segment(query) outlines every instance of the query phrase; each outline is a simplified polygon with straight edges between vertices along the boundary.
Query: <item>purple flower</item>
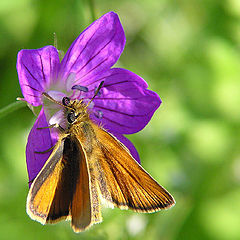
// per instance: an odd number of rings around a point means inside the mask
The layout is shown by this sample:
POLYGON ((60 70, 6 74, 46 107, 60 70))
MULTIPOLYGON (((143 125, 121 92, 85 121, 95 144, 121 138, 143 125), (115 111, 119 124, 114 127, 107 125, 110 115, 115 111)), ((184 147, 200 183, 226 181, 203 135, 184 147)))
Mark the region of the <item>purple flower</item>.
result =
POLYGON ((39 115, 29 135, 26 150, 27 167, 30 181, 34 179, 50 155, 51 151, 41 154, 36 152, 43 152, 50 148, 56 143, 58 135, 51 129, 37 129, 40 127, 45 127, 51 124, 63 121, 62 111, 60 106, 56 106, 56 104, 50 104, 42 94, 43 92, 47 93, 57 101, 61 101, 64 96, 67 96, 71 99, 83 99, 87 102, 93 97, 95 92, 101 81, 104 81, 103 87, 90 105, 91 111, 90 117, 94 121, 101 124, 106 129, 114 135, 127 146, 137 161, 139 161, 138 153, 133 145, 123 134, 131 134, 139 131, 144 128, 151 118, 153 114, 162 102, 157 94, 147 89, 148 85, 141 77, 127 70, 119 68, 111 68, 116 62, 120 56, 124 48, 125 42, 125 35, 117 14, 110 12, 94 22, 85 30, 80 35, 72 44, 61 62, 60 62, 57 49, 52 46, 47 46, 39 49, 29 50, 22 50, 18 53, 17 62, 17 68, 21 90, 26 101, 33 106, 43 106, 39 115))

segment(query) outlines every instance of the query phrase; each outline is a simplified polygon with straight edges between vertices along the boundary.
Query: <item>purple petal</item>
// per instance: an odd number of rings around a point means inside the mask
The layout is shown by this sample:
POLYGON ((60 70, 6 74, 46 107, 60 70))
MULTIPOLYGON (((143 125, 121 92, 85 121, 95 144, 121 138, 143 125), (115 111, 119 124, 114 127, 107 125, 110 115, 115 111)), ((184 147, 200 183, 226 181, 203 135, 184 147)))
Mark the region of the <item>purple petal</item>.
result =
POLYGON ((125 37, 123 29, 118 17, 116 13, 110 12, 94 22, 84 31, 80 35, 72 44, 68 50, 61 63, 60 76, 65 81, 70 73, 76 73, 76 80, 74 84, 75 85, 79 84, 84 86, 83 82, 84 82, 90 77, 100 72, 108 69, 115 64, 118 59, 123 51, 125 43, 125 37))
POLYGON ((52 82, 56 81, 57 73, 60 64, 57 49, 52 46, 47 46, 42 48, 33 50, 22 50, 18 53, 17 60, 17 68, 19 80, 22 92, 24 97, 27 102, 34 106, 38 106, 42 104, 41 97, 42 92, 46 91, 52 82))
POLYGON ((50 151, 46 153, 35 153, 38 152, 42 152, 47 150, 51 148, 54 144, 52 140, 51 139, 50 130, 48 129, 38 129, 36 128, 44 127, 48 126, 44 112, 42 107, 42 109, 37 119, 34 124, 33 128, 32 128, 28 137, 28 140, 26 148, 26 155, 27 167, 30 185, 39 172, 42 168, 44 164, 49 157, 51 153, 51 151, 50 151))
POLYGON ((113 135, 122 143, 128 148, 131 154, 135 160, 139 163, 140 163, 140 158, 138 153, 135 147, 131 141, 124 136, 120 134, 114 133, 113 135))
POLYGON ((100 81, 105 81, 99 95, 94 98, 94 105, 93 114, 91 114, 91 118, 98 122, 101 121, 101 122, 105 128, 112 132, 116 132, 122 134, 131 134, 139 131, 144 128, 151 118, 154 113, 161 103, 159 96, 154 92, 147 89, 147 83, 137 75, 125 69, 114 68, 95 78, 94 80, 90 80, 87 85, 89 89, 88 95, 89 99, 93 96, 95 88, 99 85, 100 81), (100 119, 95 116, 94 111, 102 111, 102 118, 100 119))

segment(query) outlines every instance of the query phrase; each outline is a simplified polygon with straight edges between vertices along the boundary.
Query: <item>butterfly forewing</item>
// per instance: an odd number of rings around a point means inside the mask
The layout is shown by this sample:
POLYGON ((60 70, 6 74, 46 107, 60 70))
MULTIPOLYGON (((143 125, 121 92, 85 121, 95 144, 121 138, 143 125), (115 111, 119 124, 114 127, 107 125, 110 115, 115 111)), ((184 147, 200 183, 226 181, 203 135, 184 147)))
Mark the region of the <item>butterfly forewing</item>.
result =
POLYGON ((43 224, 57 222, 63 219, 71 219, 74 231, 79 232, 85 230, 91 223, 91 202, 89 188, 89 177, 85 155, 85 154, 78 140, 73 135, 69 135, 60 139, 54 149, 53 152, 38 175, 35 179, 29 191, 27 203, 27 211, 31 218, 40 222, 43 224))
POLYGON ((57 190, 62 185, 61 180, 64 180, 61 176, 63 168, 62 165, 63 155, 64 141, 60 140, 55 147, 51 155, 40 172, 35 179, 32 184, 28 194, 27 203, 27 212, 31 218, 40 222, 44 224, 49 221, 50 222, 59 218, 63 218, 68 216, 69 208, 69 193, 63 198, 67 201, 62 201, 62 205, 55 209, 52 208, 55 206, 54 201, 59 194, 57 190), (53 213, 57 217, 53 217, 53 213))
POLYGON ((90 184, 89 173, 87 163, 84 152, 79 141, 78 141, 74 135, 71 140, 76 144, 72 145, 77 149, 69 149, 69 161, 74 161, 75 158, 78 163, 77 167, 71 171, 78 171, 79 173, 78 178, 70 180, 74 183, 74 190, 73 198, 71 203, 72 227, 75 232, 79 232, 84 230, 91 225, 92 219, 91 201, 90 188, 90 184))
POLYGON ((92 125, 96 133, 96 137, 98 146, 101 150, 98 157, 98 160, 104 174, 104 180, 106 183, 106 189, 102 190, 102 195, 107 201, 111 200, 114 205, 122 209, 131 209, 138 212, 153 212, 171 207, 175 202, 172 196, 149 175, 133 158, 126 147, 122 144, 113 136, 103 129, 101 129, 93 123, 92 125), (109 198, 108 193, 111 197, 109 198))

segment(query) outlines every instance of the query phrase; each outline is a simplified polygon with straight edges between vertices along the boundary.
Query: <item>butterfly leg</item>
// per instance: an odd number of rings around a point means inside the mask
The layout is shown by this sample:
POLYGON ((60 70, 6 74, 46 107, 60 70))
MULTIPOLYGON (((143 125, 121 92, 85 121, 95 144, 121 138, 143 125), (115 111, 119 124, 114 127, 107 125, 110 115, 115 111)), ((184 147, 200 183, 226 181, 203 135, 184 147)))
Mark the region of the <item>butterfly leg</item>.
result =
POLYGON ((43 129, 47 129, 50 128, 48 129, 53 128, 57 128, 62 132, 64 132, 66 130, 58 124, 55 123, 55 124, 50 125, 46 127, 42 127, 36 128, 39 130, 43 129))
POLYGON ((39 151, 35 151, 35 153, 42 154, 49 152, 56 146, 54 145, 48 149, 44 151, 38 152, 39 151))
MULTIPOLYGON (((63 132, 66 130, 63 128, 58 124, 53 124, 51 125, 50 125, 46 127, 42 127, 36 128, 39 130, 44 129, 57 128, 62 132, 63 132)), ((54 145, 48 149, 44 151, 38 152, 39 151, 35 151, 35 153, 42 154, 49 152, 56 146, 54 145)))

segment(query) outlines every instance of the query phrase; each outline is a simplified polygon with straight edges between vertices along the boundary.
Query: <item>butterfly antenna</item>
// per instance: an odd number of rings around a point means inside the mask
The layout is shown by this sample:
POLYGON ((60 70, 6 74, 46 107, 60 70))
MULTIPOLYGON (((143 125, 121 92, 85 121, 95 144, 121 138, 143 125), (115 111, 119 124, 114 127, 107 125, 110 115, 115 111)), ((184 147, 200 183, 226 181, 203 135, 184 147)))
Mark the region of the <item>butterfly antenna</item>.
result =
POLYGON ((96 91, 95 92, 94 96, 92 98, 88 103, 86 106, 86 109, 88 107, 93 100, 98 94, 104 83, 104 81, 102 81, 99 85, 96 91))
POLYGON ((70 107, 61 103, 62 102, 59 102, 54 99, 48 94, 45 92, 44 92, 41 94, 49 100, 65 108, 67 108, 72 110, 74 109, 70 107))

